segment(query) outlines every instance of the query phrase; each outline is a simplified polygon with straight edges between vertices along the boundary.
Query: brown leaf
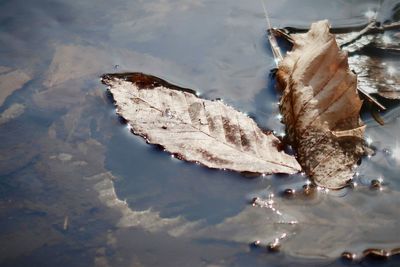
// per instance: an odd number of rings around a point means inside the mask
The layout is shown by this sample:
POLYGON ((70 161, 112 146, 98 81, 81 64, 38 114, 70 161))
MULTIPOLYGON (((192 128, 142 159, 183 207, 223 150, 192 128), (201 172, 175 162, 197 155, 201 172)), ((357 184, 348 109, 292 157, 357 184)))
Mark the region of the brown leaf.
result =
POLYGON ((110 74, 104 75, 102 81, 107 85, 114 98, 118 114, 122 116, 132 128, 134 133, 143 137, 151 144, 159 144, 179 158, 194 162, 198 162, 211 168, 226 169, 242 172, 248 172, 260 174, 281 173, 294 173, 299 171, 300 167, 295 158, 277 150, 281 142, 270 133, 264 133, 252 119, 219 101, 211 101, 198 98, 193 90, 178 87, 156 77, 140 73, 129 73, 125 74, 110 74))
POLYGON ((359 113, 362 103, 357 93, 357 78, 349 69, 347 59, 347 53, 340 50, 333 34, 329 33, 329 21, 320 21, 312 24, 308 33, 291 35, 294 41, 293 50, 289 52, 280 64, 277 74, 278 82, 284 90, 280 102, 280 108, 287 128, 288 138, 296 149, 299 162, 315 183, 324 187, 335 189, 344 187, 353 175, 353 166, 364 153, 363 139, 364 127, 360 122, 359 113))

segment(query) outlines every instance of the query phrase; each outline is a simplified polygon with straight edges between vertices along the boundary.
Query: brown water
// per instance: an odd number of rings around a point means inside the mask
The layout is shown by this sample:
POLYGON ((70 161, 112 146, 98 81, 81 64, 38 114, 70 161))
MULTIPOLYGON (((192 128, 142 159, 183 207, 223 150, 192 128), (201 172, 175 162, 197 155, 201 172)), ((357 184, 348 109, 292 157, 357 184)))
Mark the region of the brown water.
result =
MULTIPOLYGON (((275 65, 265 35, 265 20, 260 1, 200 1, 178 0, 134 1, 80 1, 14 1, 0 1, 0 89, 4 102, 0 107, 0 238, 0 266, 341 266, 350 264, 338 259, 343 250, 358 253, 367 248, 400 248, 399 223, 400 185, 399 108, 395 102, 384 115, 386 126, 379 126, 368 113, 363 115, 371 145, 377 150, 374 156, 364 159, 358 168, 355 188, 332 192, 319 191, 314 197, 287 199, 280 194, 286 188, 301 189, 308 179, 302 175, 247 178, 231 172, 218 171, 179 161, 133 135, 118 120, 112 104, 99 80, 100 74, 121 71, 141 71, 156 75, 176 84, 195 89, 207 98, 222 98, 231 105, 255 118, 260 125, 280 133, 284 130, 278 119, 277 96, 268 73, 275 65), (280 240, 281 252, 269 253, 264 246, 276 238, 280 240), (253 207, 248 203, 255 197, 270 198, 270 203, 263 207, 253 207), (382 178, 382 190, 369 189, 371 180, 382 178), (263 247, 254 247, 249 244, 259 239, 263 247)), ((351 26, 365 24, 365 12, 378 9, 379 1, 293 1, 267 1, 272 24, 278 27, 289 26, 306 27, 314 20, 328 18, 334 26, 351 26)), ((398 255, 386 261, 366 260, 354 263, 364 266, 398 266, 400 262, 398 255)), ((378 20, 390 19, 397 1, 382 1, 378 20)), ((396 55, 384 59, 398 71, 400 65, 396 55)))

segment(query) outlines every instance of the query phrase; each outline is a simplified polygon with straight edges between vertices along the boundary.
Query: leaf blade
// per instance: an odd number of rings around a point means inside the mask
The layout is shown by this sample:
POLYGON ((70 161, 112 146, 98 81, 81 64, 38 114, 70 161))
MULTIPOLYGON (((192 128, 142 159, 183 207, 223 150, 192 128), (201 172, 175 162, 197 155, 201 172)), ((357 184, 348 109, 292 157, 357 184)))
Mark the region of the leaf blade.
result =
POLYGON ((241 172, 246 172, 262 174, 281 173, 294 173, 299 171, 300 167, 295 158, 277 149, 281 142, 270 133, 266 134, 258 127, 252 119, 219 101, 211 101, 198 98, 193 90, 178 87, 156 77, 140 73, 132 73, 128 74, 108 74, 103 76, 102 82, 107 85, 114 98, 118 113, 131 125, 135 134, 145 137, 148 143, 161 145, 168 151, 187 161, 198 162, 211 168, 226 169, 241 172))
POLYGON ((283 93, 280 103, 280 107, 287 129, 289 139, 297 151, 299 162, 315 183, 326 188, 337 189, 344 187, 353 176, 353 166, 365 152, 362 138, 364 131, 359 117, 359 113, 362 103, 357 93, 357 77, 349 69, 347 61, 347 53, 340 50, 333 35, 329 31, 329 25, 327 21, 319 21, 311 25, 310 31, 304 34, 291 35, 294 41, 293 49, 284 59, 279 66, 277 74, 278 84, 283 85, 283 93))

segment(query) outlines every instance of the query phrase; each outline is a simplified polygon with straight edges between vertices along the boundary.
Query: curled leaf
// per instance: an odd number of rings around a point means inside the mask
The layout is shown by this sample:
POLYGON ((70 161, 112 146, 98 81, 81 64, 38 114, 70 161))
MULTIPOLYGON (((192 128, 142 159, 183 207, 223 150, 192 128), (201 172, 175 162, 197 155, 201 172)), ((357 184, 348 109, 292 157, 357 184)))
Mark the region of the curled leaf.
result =
POLYGON ((143 137, 151 144, 159 144, 179 158, 194 162, 198 162, 211 168, 226 169, 242 172, 247 172, 259 174, 284 173, 294 173, 299 171, 300 167, 295 158, 279 150, 280 142, 272 133, 266 133, 261 130, 252 119, 219 101, 204 100, 197 97, 194 91, 176 86, 156 77, 140 73, 127 73, 125 74, 110 74, 104 75, 102 81, 109 86, 109 90, 113 96, 117 107, 117 113, 124 118, 131 127, 134 133, 143 137))
POLYGON ((304 34, 293 34, 293 48, 280 63, 277 74, 277 80, 283 90, 283 94, 280 101, 280 109, 283 115, 287 130, 289 140, 296 149, 299 162, 306 172, 316 184, 329 188, 336 189, 344 187, 353 175, 353 166, 364 153, 363 137, 364 129, 359 117, 359 113, 362 103, 357 93, 357 76, 349 70, 347 53, 340 50, 336 42, 334 35, 329 32, 329 21, 320 21, 312 24, 310 30, 304 34))

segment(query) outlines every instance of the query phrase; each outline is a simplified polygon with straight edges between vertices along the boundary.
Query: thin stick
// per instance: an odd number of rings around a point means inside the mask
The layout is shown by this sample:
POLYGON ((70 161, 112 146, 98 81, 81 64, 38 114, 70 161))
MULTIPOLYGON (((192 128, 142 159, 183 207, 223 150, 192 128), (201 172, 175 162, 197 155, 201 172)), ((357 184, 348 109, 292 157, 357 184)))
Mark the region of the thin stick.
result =
POLYGON ((375 105, 380 111, 385 111, 386 109, 387 108, 380 103, 367 92, 363 89, 359 87, 358 88, 358 92, 371 103, 375 105))
POLYGON ((270 43, 271 48, 274 58, 276 66, 278 67, 279 63, 283 60, 283 57, 281 52, 274 34, 272 32, 272 28, 271 24, 266 7, 264 1, 265 0, 260 0, 264 11, 268 29, 268 39, 270 43))
POLYGON ((376 28, 376 23, 378 23, 374 20, 372 20, 365 28, 358 32, 356 32, 358 33, 347 40, 343 42, 340 46, 342 48, 350 44, 359 39, 363 36, 371 32, 372 29, 376 28))

